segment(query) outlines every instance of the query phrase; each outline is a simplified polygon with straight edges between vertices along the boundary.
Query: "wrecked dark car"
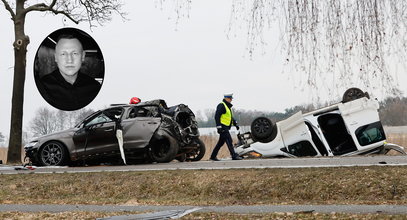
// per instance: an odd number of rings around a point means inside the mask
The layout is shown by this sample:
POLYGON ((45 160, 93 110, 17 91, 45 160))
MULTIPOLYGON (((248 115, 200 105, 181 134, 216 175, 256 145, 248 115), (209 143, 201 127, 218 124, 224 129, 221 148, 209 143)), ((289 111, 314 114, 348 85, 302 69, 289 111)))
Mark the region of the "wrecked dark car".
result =
POLYGON ((73 128, 63 131, 43 136, 33 140, 25 146, 26 157, 32 165, 47 166, 54 166, 75 164, 89 161, 101 163, 109 161, 119 161, 119 163, 135 163, 141 161, 165 163, 176 159, 180 161, 199 161, 205 155, 205 145, 199 138, 198 126, 194 114, 187 105, 181 104, 167 108, 165 100, 154 100, 132 104, 125 104, 113 105, 106 109, 95 112, 73 128), (117 130, 121 130, 122 138, 117 136, 117 130))

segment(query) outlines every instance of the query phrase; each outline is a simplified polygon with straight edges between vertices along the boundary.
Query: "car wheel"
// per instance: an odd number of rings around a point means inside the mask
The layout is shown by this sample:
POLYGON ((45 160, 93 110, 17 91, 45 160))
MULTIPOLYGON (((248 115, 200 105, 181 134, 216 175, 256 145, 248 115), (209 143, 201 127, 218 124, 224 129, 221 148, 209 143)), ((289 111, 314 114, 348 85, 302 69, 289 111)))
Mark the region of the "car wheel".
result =
POLYGON ((275 138, 277 134, 277 130, 275 124, 269 119, 265 117, 257 117, 251 124, 251 131, 252 137, 254 141, 258 141, 264 143, 270 142, 271 141, 275 138))
POLYGON ((176 157, 175 159, 179 161, 180 162, 185 162, 186 160, 186 154, 181 154, 181 155, 176 157))
POLYGON ((68 154, 66 149, 64 145, 60 143, 55 141, 52 141, 47 143, 42 147, 41 147, 38 154, 39 158, 39 161, 40 165, 45 166, 57 166, 66 165, 67 163, 68 158, 68 154))
POLYGON ((178 151, 179 147, 177 142, 174 138, 167 134, 165 134, 159 139, 154 139, 151 144, 150 153, 151 159, 156 162, 161 163, 166 163, 171 161, 176 158, 175 157, 178 151))
POLYGON ((361 89, 357 88, 350 88, 346 90, 343 96, 342 101, 344 103, 348 102, 361 98, 365 97, 370 98, 368 93, 367 92, 363 92, 361 89))
POLYGON ((195 143, 199 146, 186 154, 186 160, 189 161, 197 161, 201 160, 204 156, 206 152, 206 148, 204 142, 200 139, 199 138, 195 140, 195 143))

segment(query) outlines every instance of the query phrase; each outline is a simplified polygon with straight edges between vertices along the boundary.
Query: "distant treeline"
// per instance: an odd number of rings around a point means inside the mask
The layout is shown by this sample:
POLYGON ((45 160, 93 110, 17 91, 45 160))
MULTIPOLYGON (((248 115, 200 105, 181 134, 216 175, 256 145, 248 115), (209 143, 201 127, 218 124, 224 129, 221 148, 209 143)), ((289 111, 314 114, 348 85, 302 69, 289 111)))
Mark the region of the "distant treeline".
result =
MULTIPOLYGON (((236 109, 234 111, 234 118, 238 121, 239 125, 250 125, 253 120, 258 117, 263 116, 270 118, 274 122, 280 121, 289 117, 299 111, 306 113, 314 110, 321 107, 329 105, 330 104, 323 104, 314 105, 310 104, 310 105, 295 106, 295 107, 285 109, 284 112, 273 112, 252 110, 236 109)), ((392 126, 400 126, 407 125, 407 97, 399 98, 395 98, 391 97, 393 98, 388 98, 381 102, 380 103, 379 114, 383 125, 392 126)), ((199 127, 214 127, 215 123, 214 118, 215 110, 210 110, 208 109, 203 112, 198 112, 197 117, 199 127)))

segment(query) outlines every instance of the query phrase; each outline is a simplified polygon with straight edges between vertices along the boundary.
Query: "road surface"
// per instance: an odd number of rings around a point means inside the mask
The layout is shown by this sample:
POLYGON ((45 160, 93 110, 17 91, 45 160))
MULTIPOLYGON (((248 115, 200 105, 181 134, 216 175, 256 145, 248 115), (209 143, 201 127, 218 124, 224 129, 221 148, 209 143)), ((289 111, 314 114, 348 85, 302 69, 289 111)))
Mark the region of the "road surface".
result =
POLYGON ((33 167, 36 169, 30 170, 26 170, 22 167, 13 167, 4 165, 0 165, 0 174, 11 174, 34 173, 70 173, 93 172, 114 172, 137 171, 170 170, 195 170, 206 169, 210 170, 225 169, 243 169, 254 168, 258 169, 265 168, 294 168, 317 167, 339 167, 362 166, 407 166, 407 156, 381 156, 365 156, 343 157, 331 157, 309 158, 290 158, 268 159, 246 159, 238 161, 231 160, 211 161, 187 162, 180 162, 144 164, 124 166, 101 166, 79 167, 33 167))

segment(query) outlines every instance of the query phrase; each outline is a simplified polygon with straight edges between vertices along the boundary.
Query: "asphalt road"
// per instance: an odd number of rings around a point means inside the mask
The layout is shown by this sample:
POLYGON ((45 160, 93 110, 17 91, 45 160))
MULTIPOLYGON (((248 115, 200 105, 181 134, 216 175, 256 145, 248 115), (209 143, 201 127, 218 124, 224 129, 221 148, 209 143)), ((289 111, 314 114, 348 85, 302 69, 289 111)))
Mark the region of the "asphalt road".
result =
POLYGON ((407 156, 356 156, 354 157, 332 157, 310 158, 290 158, 268 159, 246 159, 238 161, 227 160, 217 161, 181 162, 162 163, 144 164, 124 166, 101 166, 79 167, 33 167, 36 169, 30 170, 26 170, 22 167, 13 167, 4 165, 0 165, 0 174, 13 174, 36 173, 69 173, 92 172, 115 172, 138 171, 167 170, 179 170, 220 169, 224 169, 273 168, 294 168, 317 167, 338 167, 361 166, 407 166, 407 156))

